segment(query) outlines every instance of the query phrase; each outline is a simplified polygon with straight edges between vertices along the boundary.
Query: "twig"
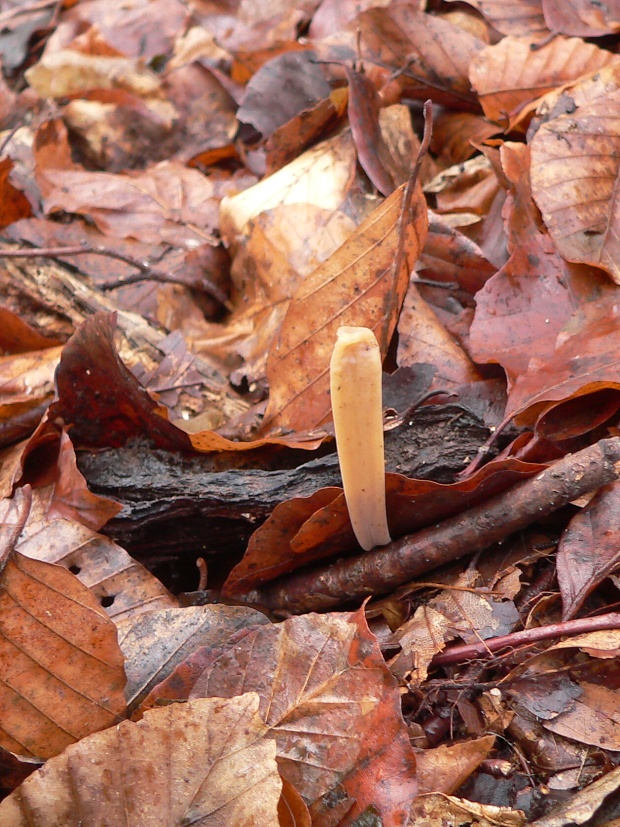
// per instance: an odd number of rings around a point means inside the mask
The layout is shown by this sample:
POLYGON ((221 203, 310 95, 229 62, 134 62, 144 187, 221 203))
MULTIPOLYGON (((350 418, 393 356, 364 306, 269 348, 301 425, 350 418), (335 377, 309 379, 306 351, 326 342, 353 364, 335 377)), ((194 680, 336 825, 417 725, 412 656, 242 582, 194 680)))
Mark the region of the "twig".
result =
POLYGON ((595 631, 620 628, 620 613, 608 613, 608 614, 587 618, 572 620, 524 630, 471 644, 454 646, 434 656, 431 662, 433 666, 452 664, 488 656, 491 653, 508 648, 514 648, 559 637, 576 635, 595 631))
POLYGON ((418 576, 467 554, 482 550, 558 509, 571 501, 620 477, 620 436, 602 440, 576 453, 568 455, 540 473, 482 504, 441 523, 354 558, 341 560, 332 565, 259 588, 246 597, 249 602, 262 604, 268 608, 294 613, 330 609, 343 602, 373 594, 381 594, 418 576))
MULTIPOLYGON (((153 263, 148 260, 140 260, 99 245, 93 246, 85 243, 80 245, 23 249, 0 249, 0 258, 18 258, 47 257, 54 258, 90 254, 100 255, 117 260, 137 269, 140 273, 100 283, 96 286, 103 292, 147 280, 163 283, 180 284, 187 287, 193 286, 185 279, 153 269, 153 263)), ((205 278, 201 286, 207 289, 210 295, 231 312, 232 307, 226 295, 214 284, 209 280, 205 278)))

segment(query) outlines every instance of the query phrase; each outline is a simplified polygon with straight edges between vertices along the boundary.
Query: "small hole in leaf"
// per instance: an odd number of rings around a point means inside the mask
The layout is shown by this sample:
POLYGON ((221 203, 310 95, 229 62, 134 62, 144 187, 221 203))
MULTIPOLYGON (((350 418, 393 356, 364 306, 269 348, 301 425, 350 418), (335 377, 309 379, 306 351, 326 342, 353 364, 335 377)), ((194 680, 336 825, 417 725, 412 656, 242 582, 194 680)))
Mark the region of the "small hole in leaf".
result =
POLYGON ((76 575, 80 573, 81 569, 82 568, 76 565, 73 565, 69 567, 69 571, 72 573, 76 575))
POLYGON ((107 595, 102 598, 100 602, 101 602, 102 607, 107 608, 111 606, 114 602, 115 598, 115 595, 107 595))

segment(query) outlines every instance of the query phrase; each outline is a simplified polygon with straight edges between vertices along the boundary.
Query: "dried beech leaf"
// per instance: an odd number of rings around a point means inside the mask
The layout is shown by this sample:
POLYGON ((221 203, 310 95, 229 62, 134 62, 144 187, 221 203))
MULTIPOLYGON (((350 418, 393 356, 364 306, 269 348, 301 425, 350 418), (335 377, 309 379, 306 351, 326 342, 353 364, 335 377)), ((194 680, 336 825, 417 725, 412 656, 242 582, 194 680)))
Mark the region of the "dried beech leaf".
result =
POLYGON ((550 234, 560 253, 570 261, 588 263, 602 268, 620 285, 620 209, 616 195, 620 165, 620 91, 616 88, 603 98, 582 106, 573 114, 561 115, 542 125, 534 137, 531 144, 532 158, 531 170, 532 192, 550 234))
POLYGON ((543 6, 546 23, 550 30, 583 37, 596 37, 606 35, 617 34, 620 29, 620 5, 617 0, 608 0, 604 3, 592 2, 585 0, 543 0, 543 6))
POLYGON ((118 723, 125 713, 123 656, 117 642, 116 628, 89 590, 66 569, 29 558, 17 552, 11 552, 3 569, 0 582, 0 719, 2 723, 0 745, 15 753, 46 758, 56 755, 69 745, 89 734, 118 723))
POLYGON ((333 255, 304 281, 293 297, 279 333, 269 353, 267 371, 270 388, 269 406, 265 415, 265 425, 271 429, 287 427, 296 430, 313 428, 325 421, 330 411, 328 368, 338 327, 345 325, 368 326, 376 334, 382 353, 386 352, 409 281, 409 275, 422 248, 427 232, 427 212, 419 184, 414 189, 410 211, 402 219, 402 257, 398 256, 402 209, 406 209, 405 198, 407 191, 404 184, 381 204, 333 255))
POLYGON ((501 124, 509 129, 525 106, 554 88, 585 75, 590 75, 608 64, 618 62, 618 57, 601 48, 577 38, 556 37, 539 48, 533 48, 536 42, 533 38, 505 37, 496 44, 485 48, 473 58, 470 68, 470 79, 488 119, 501 124))
POLYGON ((125 694, 129 705, 134 706, 144 698, 151 688, 165 679, 189 654, 203 646, 213 647, 227 643, 231 638, 247 628, 269 622, 264 614, 248 607, 210 605, 161 609, 118 621, 119 644, 124 654, 127 679, 125 694))
POLYGON ((476 739, 451 745, 441 745, 433 749, 421 750, 417 753, 418 768, 421 794, 440 792, 450 795, 460 787, 488 755, 493 748, 496 739, 496 735, 486 735, 476 739))
POLYGON ((595 588, 611 573, 616 570, 620 560, 620 485, 614 483, 599 490, 595 497, 579 512, 571 520, 560 541, 557 556, 557 573, 562 599, 564 619, 573 618, 588 595, 595 588))
POLYGON ((118 726, 84 739, 34 773, 0 805, 0 821, 4 827, 133 827, 179 827, 197 823, 206 827, 278 827, 277 809, 281 790, 273 740, 265 737, 267 729, 257 714, 259 699, 254 692, 230 699, 203 699, 149 711, 139 723, 125 721, 118 726))
MULTIPOLYGON (((506 35, 527 36, 537 33, 542 36, 548 35, 548 30, 542 8, 542 0, 465 0, 467 4, 477 9, 484 18, 498 31, 506 35)), ((460 2, 460 0, 447 0, 447 2, 460 2)))
MULTIPOLYGON (((258 691, 260 698, 260 713, 276 742, 279 769, 283 777, 293 784, 308 805, 315 827, 350 826, 369 806, 376 808, 385 827, 402 826, 416 790, 414 757, 400 710, 400 700, 396 682, 387 669, 376 640, 367 627, 363 610, 350 614, 305 615, 251 631, 233 646, 207 653, 203 672, 194 675, 191 697, 233 697, 241 691, 258 691)), ((180 685, 172 674, 164 697, 178 697, 173 690, 180 685)), ((151 702, 157 698, 157 690, 151 695, 151 702)))
POLYGON ((567 262, 557 251, 540 220, 540 216, 531 194, 529 176, 530 154, 527 145, 507 142, 500 148, 504 172, 512 188, 504 208, 510 258, 486 283, 476 296, 476 310, 470 330, 469 348, 476 363, 500 363, 512 382, 525 372, 533 355, 540 361, 551 358, 555 350, 557 337, 577 307, 614 289, 607 278, 600 270, 567 262))
POLYGON ((420 97, 432 95, 434 102, 468 108, 474 103, 475 96, 471 89, 468 74, 469 64, 477 52, 484 47, 484 43, 461 28, 440 17, 421 12, 412 4, 391 4, 390 8, 372 8, 359 14, 358 23, 361 31, 362 57, 368 56, 380 65, 389 66, 403 73, 399 80, 408 94, 420 97))
POLYGON ((531 359, 526 373, 520 375, 509 393, 505 413, 507 417, 514 417, 518 425, 532 425, 536 423, 539 434, 560 440, 586 433, 609 418, 620 408, 620 378, 619 374, 620 344, 619 308, 616 296, 612 293, 599 302, 594 301, 587 304, 570 319, 570 331, 559 337, 555 352, 547 359, 531 359))

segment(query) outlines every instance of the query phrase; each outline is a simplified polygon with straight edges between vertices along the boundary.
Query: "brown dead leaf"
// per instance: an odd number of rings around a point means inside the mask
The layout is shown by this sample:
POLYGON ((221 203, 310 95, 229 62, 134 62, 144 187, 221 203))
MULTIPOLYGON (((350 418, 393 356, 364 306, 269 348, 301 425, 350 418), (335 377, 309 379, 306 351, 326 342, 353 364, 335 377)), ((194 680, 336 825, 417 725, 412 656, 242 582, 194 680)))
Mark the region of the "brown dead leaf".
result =
POLYGON ((35 330, 30 324, 8 308, 0 306, 0 349, 5 355, 26 353, 30 351, 36 351, 57 346, 62 344, 59 340, 47 338, 40 330, 35 330))
MULTIPOLYGON (((89 734, 117 723, 125 714, 123 657, 117 642, 115 627, 89 590, 65 569, 32 559, 5 545, 4 564, 1 576, 0 605, 0 712, 2 720, 1 744, 5 748, 19 754, 49 758, 89 734)), ((5 532, 15 527, 17 512, 30 508, 26 497, 18 495, 5 523, 5 532)))
POLYGON ((131 58, 85 54, 71 49, 66 49, 44 55, 36 64, 26 71, 25 76, 31 87, 43 98, 61 98, 95 89, 122 89, 143 97, 156 95, 160 88, 160 81, 156 74, 146 67, 142 61, 131 58))
POLYGON ((617 362, 620 351, 617 298, 615 292, 602 300, 591 302, 575 313, 565 331, 559 338, 553 355, 545 360, 531 359, 526 373, 519 376, 508 395, 506 417, 514 417, 518 424, 536 425, 537 433, 553 439, 566 439, 587 432, 609 418, 620 406, 620 381, 617 362))
POLYGON ((150 168, 147 173, 112 174, 86 171, 71 161, 65 128, 60 121, 49 121, 37 131, 34 150, 36 179, 44 199, 45 212, 49 213, 64 211, 89 216, 104 234, 121 238, 133 237, 145 243, 159 244, 165 242, 180 247, 191 248, 201 243, 214 241, 214 230, 218 227, 218 203, 232 185, 225 178, 216 181, 173 161, 164 161, 150 168))
POLYGON ((563 114, 542 125, 531 142, 532 160, 531 170, 532 192, 550 234, 560 253, 570 261, 586 263, 603 268, 616 283, 620 284, 619 216, 615 193, 620 164, 620 138, 616 133, 616 125, 620 120, 620 90, 616 87, 601 99, 582 105, 572 114, 563 114))
POLYGON ((501 363, 511 383, 527 370, 531 357, 544 361, 553 355, 558 334, 580 305, 612 290, 603 274, 594 268, 568 263, 558 253, 541 223, 538 210, 532 199, 529 182, 530 150, 523 144, 505 143, 500 150, 504 172, 512 187, 505 210, 510 260, 487 281, 476 297, 476 311, 471 327, 469 343, 473 358, 478 363, 501 363))
POLYGON ((255 626, 268 623, 267 617, 262 613, 246 607, 209 605, 180 608, 163 608, 134 617, 118 619, 119 644, 124 654, 127 679, 125 694, 130 710, 141 703, 153 687, 167 678, 175 668, 193 652, 204 646, 215 648, 227 645, 231 639, 255 626))
POLYGON ((388 151, 383 140, 379 124, 380 98, 374 85, 367 76, 345 65, 344 68, 347 78, 349 90, 348 105, 348 114, 352 135, 356 146, 359 162, 371 181, 380 193, 387 197, 394 191, 394 182, 387 168, 388 151))
POLYGON ((394 827, 403 823, 416 790, 414 758, 401 714, 399 694, 361 611, 349 614, 305 615, 249 632, 234 647, 226 648, 196 679, 190 697, 232 697, 241 690, 260 693, 260 713, 276 743, 279 771, 301 794, 309 808, 314 826, 350 825, 370 806, 378 812, 385 827, 394 827))
POLYGON ((265 137, 269 137, 278 129, 308 107, 329 96, 331 90, 321 66, 317 62, 315 52, 303 50, 286 52, 265 63, 252 77, 246 86, 242 101, 237 111, 237 119, 243 123, 251 124, 265 137))
POLYGON ((451 745, 441 745, 433 749, 417 751, 417 756, 420 790, 420 794, 439 792, 449 795, 455 792, 460 787, 492 750, 496 739, 495 735, 487 735, 480 738, 451 745))
POLYGON ((0 159, 0 230, 17 220, 28 217, 32 214, 32 208, 30 203, 23 192, 12 184, 10 177, 11 170, 13 169, 13 163, 10 158, 4 157, 0 159))
POLYGON ((59 362, 62 346, 47 347, 42 349, 0 357, 0 445, 7 445, 30 434, 41 419, 53 397, 53 389, 54 373, 59 362))
POLYGON ((465 799, 443 794, 429 794, 417 798, 412 807, 409 823, 409 827, 415 827, 419 825, 438 825, 447 822, 457 824, 461 827, 514 827, 524 827, 527 823, 525 814, 520 810, 488 804, 482 804, 465 799))
POLYGON ((398 342, 397 361, 400 367, 412 366, 418 363, 429 364, 437 369, 430 389, 444 389, 479 381, 483 378, 467 354, 455 339, 451 337, 430 306, 422 297, 416 284, 412 282, 406 294, 398 324, 398 342))
POLYGON ((439 17, 423 13, 410 4, 394 5, 387 9, 372 8, 359 14, 358 23, 361 30, 362 57, 402 72, 401 82, 404 94, 424 99, 431 95, 435 103, 453 105, 459 108, 469 108, 475 106, 475 97, 471 89, 468 76, 469 65, 474 55, 486 45, 462 29, 439 17))
POLYGON ((582 76, 589 75, 610 64, 618 62, 618 56, 578 38, 555 37, 550 42, 538 47, 535 38, 512 37, 508 36, 479 52, 472 61, 469 75, 473 87, 478 93, 480 102, 488 119, 504 126, 507 131, 511 129, 523 108, 552 89, 582 76))
MULTIPOLYGON (((75 3, 64 18, 78 32, 86 30, 87 34, 96 33, 111 49, 129 57, 150 59, 169 53, 177 35, 183 31, 188 20, 189 12, 182 0, 133 0, 129 4, 111 8, 107 0, 90 0, 86 3, 75 3)), ((77 46, 73 40, 72 47, 77 46)))
POLYGON ((328 365, 338 326, 347 325, 367 326, 373 329, 384 355, 391 338, 413 266, 419 254, 427 233, 427 214, 419 184, 412 193, 408 202, 408 188, 403 185, 372 213, 337 251, 305 280, 292 299, 276 340, 270 349, 267 368, 270 391, 269 405, 265 415, 264 427, 273 430, 285 427, 300 430, 315 427, 325 421, 330 412, 328 365))
POLYGON ((581 743, 615 751, 620 750, 620 722, 618 712, 620 697, 620 690, 580 681, 579 687, 582 693, 573 700, 569 707, 551 720, 543 722, 544 727, 550 731, 581 743))
POLYGON ((604 4, 593 3, 582 0, 543 0, 543 6, 546 24, 551 31, 585 37, 598 37, 617 33, 620 29, 620 5, 617 0, 611 0, 604 4))
POLYGON ((242 827, 278 827, 277 807, 282 787, 275 762, 275 743, 265 736, 267 729, 257 714, 259 699, 254 692, 230 699, 203 699, 151 711, 138 723, 129 722, 82 740, 29 777, 19 789, 0 804, 0 818, 5 827, 50 827, 58 825, 92 827, 102 824, 102 815, 107 827, 181 827, 190 823, 213 827, 224 824, 242 827))
POLYGON ((563 620, 574 617, 588 595, 611 573, 617 568, 619 561, 618 527, 620 523, 620 486, 616 483, 600 489, 593 499, 578 513, 571 520, 560 541, 557 556, 557 575, 562 596, 563 620))
MULTIPOLYGON (((538 34, 539 39, 548 36, 549 32, 546 24, 542 6, 542 0, 464 0, 468 5, 477 9, 492 26, 504 35, 527 36, 538 34)), ((460 2, 460 0, 447 0, 447 2, 460 2)))

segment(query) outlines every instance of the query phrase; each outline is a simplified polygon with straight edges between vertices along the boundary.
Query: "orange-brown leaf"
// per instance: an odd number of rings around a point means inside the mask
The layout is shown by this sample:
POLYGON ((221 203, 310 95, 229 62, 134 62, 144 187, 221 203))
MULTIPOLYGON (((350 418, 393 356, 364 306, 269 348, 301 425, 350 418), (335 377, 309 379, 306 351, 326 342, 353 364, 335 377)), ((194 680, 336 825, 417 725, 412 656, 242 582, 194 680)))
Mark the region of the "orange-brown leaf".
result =
POLYGON ((407 190, 403 184, 371 215, 328 260, 311 274, 296 292, 269 354, 267 372, 270 388, 270 400, 264 423, 269 429, 286 428, 301 430, 316 427, 328 418, 330 411, 328 367, 338 327, 347 325, 371 327, 377 337, 382 353, 386 353, 407 287, 410 273, 423 245, 427 230, 427 212, 419 185, 415 186, 410 211, 405 201, 407 190), (398 256, 401 221, 403 256, 398 256), (403 209, 407 211, 400 221, 403 209))

